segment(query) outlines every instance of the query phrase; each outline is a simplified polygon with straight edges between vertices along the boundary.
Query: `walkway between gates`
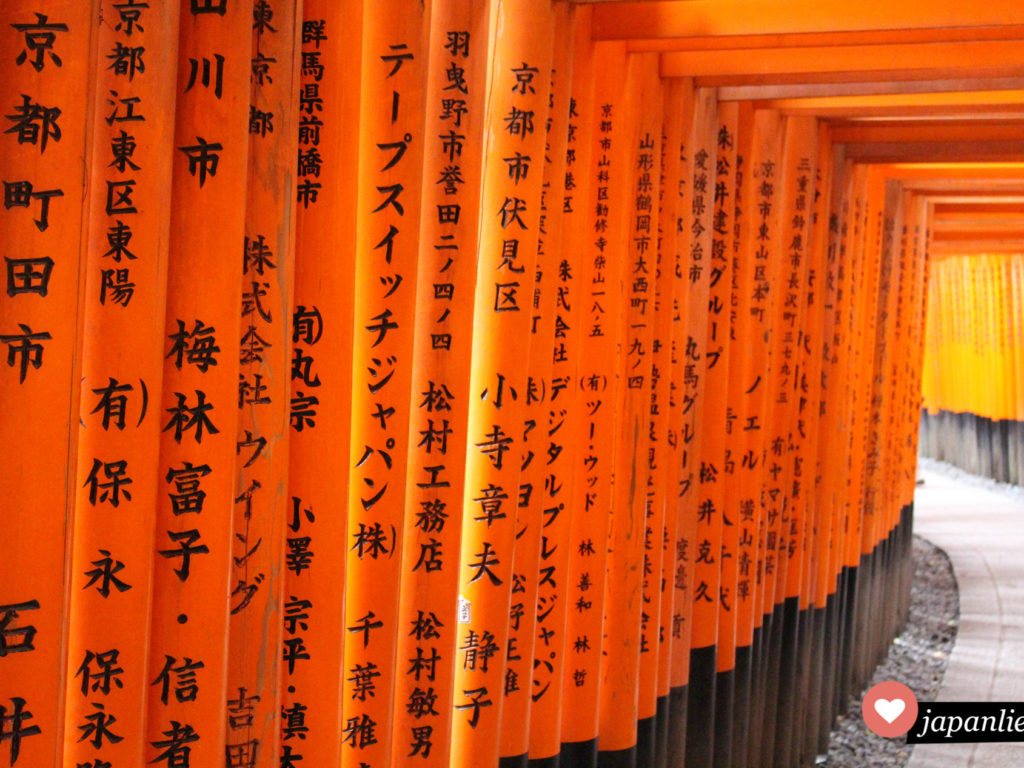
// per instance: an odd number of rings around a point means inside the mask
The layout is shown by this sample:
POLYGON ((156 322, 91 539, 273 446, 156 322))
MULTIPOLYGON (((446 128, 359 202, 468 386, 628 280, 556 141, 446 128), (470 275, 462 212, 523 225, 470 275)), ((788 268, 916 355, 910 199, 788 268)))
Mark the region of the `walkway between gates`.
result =
MULTIPOLYGON (((936 700, 941 701, 988 701, 1023 702, 1017 714, 1024 714, 1024 501, 929 471, 920 472, 925 481, 915 493, 914 531, 949 554, 959 588, 960 626, 949 664, 936 700)), ((1024 743, 916 745, 908 768, 1015 768, 1024 764, 1024 743)))

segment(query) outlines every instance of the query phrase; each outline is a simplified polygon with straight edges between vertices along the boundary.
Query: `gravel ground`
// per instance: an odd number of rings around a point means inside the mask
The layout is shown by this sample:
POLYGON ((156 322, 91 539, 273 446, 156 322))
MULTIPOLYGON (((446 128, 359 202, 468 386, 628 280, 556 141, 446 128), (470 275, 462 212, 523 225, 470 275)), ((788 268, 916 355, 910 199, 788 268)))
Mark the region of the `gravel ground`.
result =
MULTIPOLYGON (((877 668, 869 686, 888 680, 896 680, 908 686, 920 701, 935 700, 956 636, 959 619, 959 603, 956 581, 948 558, 944 552, 916 535, 913 542, 914 573, 908 621, 903 633, 894 640, 887 659, 877 668)), ((823 764, 829 768, 901 768, 907 764, 913 746, 906 744, 906 736, 889 740, 867 730, 861 714, 862 693, 851 699, 846 713, 840 717, 832 733, 827 759, 823 764)))

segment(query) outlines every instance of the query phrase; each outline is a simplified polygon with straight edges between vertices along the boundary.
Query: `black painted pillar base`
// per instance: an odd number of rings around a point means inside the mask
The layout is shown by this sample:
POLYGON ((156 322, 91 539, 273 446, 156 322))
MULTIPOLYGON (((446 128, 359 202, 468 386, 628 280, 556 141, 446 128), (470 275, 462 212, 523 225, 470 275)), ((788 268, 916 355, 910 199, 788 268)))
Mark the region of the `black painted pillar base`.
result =
POLYGON ((827 605, 812 608, 810 612, 811 616, 810 647, 809 681, 806 699, 808 704, 806 727, 803 750, 801 754, 801 764, 812 765, 818 753, 819 738, 823 721, 828 723, 831 718, 825 693, 826 686, 825 669, 829 659, 825 654, 825 640, 828 618, 828 612, 827 605))
MULTIPOLYGON (((562 768, 596 768, 598 753, 597 738, 581 742, 562 743, 559 758, 562 768)), ((565 713, 565 716, 571 716, 571 713, 565 713)))
POLYGON ((550 757, 544 758, 533 758, 528 761, 529 768, 560 768, 560 755, 557 754, 550 757))
POLYGON ((597 764, 598 768, 645 768, 637 764, 637 749, 635 745, 634 746, 619 750, 598 751, 597 760, 597 764))
POLYGON ((839 713, 836 706, 836 686, 839 663, 838 618, 839 591, 837 586, 837 591, 829 595, 825 608, 825 620, 823 644, 823 687, 821 699, 823 708, 822 717, 819 722, 816 751, 817 755, 823 755, 827 753, 830 731, 835 720, 839 713))
POLYGON ((760 765, 767 766, 774 765, 776 750, 776 741, 781 723, 778 717, 778 698, 780 683, 780 674, 784 629, 784 612, 782 604, 775 604, 769 621, 766 625, 768 632, 763 662, 765 670, 763 701, 762 742, 760 760, 760 765))
POLYGON ((666 695, 657 698, 655 746, 655 768, 667 768, 668 760, 669 720, 670 696, 666 695))
POLYGON ((637 727, 636 762, 638 768, 653 768, 654 764, 657 727, 657 715, 638 720, 637 727))
POLYGON ((751 704, 753 645, 736 647, 736 663, 733 693, 733 712, 734 712, 732 757, 734 766, 751 765, 747 751, 751 733, 753 712, 751 704))
MULTIPOLYGON (((688 697, 689 685, 672 688, 669 695, 668 716, 667 768, 685 768, 688 697)), ((567 763, 564 768, 569 768, 567 763)))
POLYGON ((779 671, 778 694, 775 725, 776 737, 773 755, 775 768, 791 768, 795 765, 793 751, 794 736, 797 729, 795 718, 799 710, 797 678, 798 674, 799 646, 798 648, 800 616, 798 596, 785 599, 781 606, 782 616, 782 633, 779 660, 779 671))
POLYGON ((686 768, 713 768, 716 658, 716 646, 711 646, 691 650, 690 672, 687 715, 685 764, 686 768))
POLYGON ((766 668, 764 661, 767 635, 766 623, 759 627, 755 626, 751 648, 750 677, 750 701, 749 705, 750 717, 745 748, 746 764, 752 766, 759 766, 761 761, 763 738, 765 672, 766 668))
POLYGON ((733 698, 735 683, 735 669, 716 673, 715 686, 716 686, 715 699, 714 742, 713 764, 714 768, 732 768, 733 758, 732 750, 734 734, 735 713, 733 705, 733 698))

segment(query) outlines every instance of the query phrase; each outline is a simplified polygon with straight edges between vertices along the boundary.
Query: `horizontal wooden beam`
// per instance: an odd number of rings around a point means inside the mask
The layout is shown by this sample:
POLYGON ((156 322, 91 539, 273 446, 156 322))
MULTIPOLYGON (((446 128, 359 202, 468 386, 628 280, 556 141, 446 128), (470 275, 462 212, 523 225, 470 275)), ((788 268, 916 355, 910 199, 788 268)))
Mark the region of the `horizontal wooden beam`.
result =
POLYGON ((845 144, 847 158, 860 163, 883 164, 905 162, 951 162, 959 160, 966 162, 1001 161, 1024 161, 1024 143, 1019 140, 1006 140, 985 142, 971 141, 927 142, 878 142, 845 144))
POLYGON ((1014 194, 1024 182, 1024 162, 963 162, 897 162, 878 165, 875 171, 887 178, 901 181, 908 187, 930 191, 933 195, 1014 194), (992 193, 983 192, 991 187, 992 193))
POLYGON ((957 28, 979 28, 1024 25, 1024 4, 1016 0, 987 0, 983 4, 963 0, 931 0, 927 2, 902 2, 890 0, 734 0, 676 0, 661 2, 628 2, 602 3, 594 6, 593 39, 653 39, 770 34, 814 34, 832 32, 852 32, 957 28))
POLYGON ((926 195, 927 200, 937 211, 941 209, 950 211, 982 209, 995 211, 1004 209, 1009 211, 1018 210, 1024 211, 1024 196, 1012 192, 999 194, 998 192, 990 193, 979 191, 968 194, 939 194, 931 193, 926 195))
POLYGON ((885 81, 869 80, 845 83, 814 83, 728 86, 718 88, 718 101, 784 99, 871 95, 1010 90, 1024 90, 1024 77, 1009 77, 1005 78, 958 78, 938 80, 897 80, 885 81))
POLYGON ((661 54, 661 73, 663 77, 695 77, 707 85, 737 85, 746 83, 766 83, 797 79, 803 82, 845 82, 869 80, 914 79, 928 80, 975 77, 1007 77, 1024 76, 1024 40, 901 44, 744 49, 740 50, 670 52, 661 54))
POLYGON ((961 255, 966 255, 992 253, 1024 253, 1024 240, 1000 239, 984 239, 969 241, 932 241, 929 246, 929 257, 934 258, 943 258, 961 255))
POLYGON ((1024 90, 982 91, 871 95, 761 100, 756 103, 757 108, 773 109, 787 115, 808 115, 826 118, 884 118, 911 119, 929 115, 966 115, 983 119, 998 119, 1024 112, 1024 90))
POLYGON ((935 217, 941 217, 949 221, 960 220, 964 217, 982 217, 986 219, 998 217, 1008 220, 1015 217, 1024 217, 1024 199, 1017 202, 1001 202, 1007 198, 994 198, 990 196, 986 198, 977 198, 972 202, 947 203, 931 200, 935 217))
POLYGON ((1024 211, 1018 211, 1014 214, 998 214, 994 215, 981 212, 955 214, 934 212, 930 224, 931 231, 937 233, 967 233, 976 232, 995 233, 1013 231, 1024 231, 1024 211))
POLYGON ((627 41, 627 50, 631 52, 717 51, 729 50, 823 46, 879 45, 917 43, 960 42, 986 40, 1024 40, 1024 26, 990 27, 883 30, 805 33, 787 33, 722 36, 706 36, 648 39, 632 39, 627 41))
POLYGON ((948 231, 931 229, 931 238, 933 243, 942 242, 958 242, 988 240, 1024 240, 1024 228, 1006 228, 987 230, 979 229, 969 230, 954 230, 948 231))
POLYGON ((988 180, 903 180, 904 188, 920 193, 932 195, 939 195, 962 194, 972 192, 988 195, 1000 192, 1015 194, 1024 194, 1024 180, 1014 181, 1004 180, 1000 181, 988 180))
POLYGON ((869 122, 862 121, 838 123, 831 126, 830 135, 835 143, 883 143, 906 142, 925 143, 976 142, 1020 142, 1019 150, 1024 153, 1024 119, 1018 116, 1015 120, 997 121, 971 121, 965 120, 869 122))

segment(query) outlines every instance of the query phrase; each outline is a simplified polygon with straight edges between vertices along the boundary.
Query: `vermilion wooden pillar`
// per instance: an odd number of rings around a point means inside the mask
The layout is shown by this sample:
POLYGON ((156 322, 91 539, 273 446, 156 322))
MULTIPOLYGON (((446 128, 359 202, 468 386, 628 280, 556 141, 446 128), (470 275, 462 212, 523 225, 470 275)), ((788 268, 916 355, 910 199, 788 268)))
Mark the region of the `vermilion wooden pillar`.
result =
MULTIPOLYGON (((247 720, 245 693, 227 690, 229 616, 260 588, 255 576, 233 581, 233 558, 244 553, 233 536, 237 494, 235 470, 255 453, 255 444, 240 449, 237 439, 242 295, 240 252, 244 239, 252 37, 252 8, 233 7, 220 14, 207 5, 181 3, 173 146, 166 148, 172 163, 169 258, 163 352, 163 393, 156 406, 161 422, 155 549, 153 556, 153 603, 149 669, 153 672, 149 696, 145 759, 152 760, 183 738, 199 737, 187 743, 195 761, 220 762, 228 749, 258 756, 257 725, 247 720), (238 720, 230 721, 225 710, 240 697, 238 720)), ((122 115, 131 107, 139 115, 141 104, 128 102, 120 106, 122 115)))
POLYGON ((427 766, 449 765, 455 645, 458 632, 457 599, 463 499, 472 339, 473 297, 477 271, 474 250, 481 213, 478 202, 482 171, 489 4, 444 1, 432 5, 428 57, 424 162, 411 393, 413 412, 410 422, 410 467, 407 474, 395 692, 392 764, 397 766, 412 761, 427 766), (455 86, 448 73, 462 73, 455 86))
MULTIPOLYGON (((78 740, 65 753, 65 762, 102 758, 109 761, 141 759, 155 753, 146 740, 146 721, 161 721, 164 712, 146 712, 153 685, 163 691, 165 660, 152 672, 147 621, 151 611, 154 551, 177 549, 165 528, 155 538, 155 499, 165 482, 159 469, 160 431, 167 422, 161 410, 165 347, 164 312, 167 280, 170 207, 166 205, 173 156, 167 150, 173 139, 179 8, 173 3, 155 3, 137 23, 121 17, 114 4, 102 3, 100 9, 116 22, 98 26, 95 55, 112 63, 101 69, 93 107, 90 210, 85 275, 85 317, 82 356, 82 391, 73 571, 93 571, 107 556, 124 565, 117 577, 128 589, 101 589, 104 579, 71 593, 67 730, 83 735, 75 726, 99 723, 99 712, 118 720, 110 730, 122 741, 78 740), (143 120, 110 119, 111 100, 128 99, 143 120), (118 669, 114 685, 106 683, 105 672, 118 669), (121 293, 111 289, 118 281, 131 286, 121 293)), ((190 569, 170 553, 158 559, 190 578, 190 569)))
POLYGON ((6 469, 0 478, 8 530, 0 543, 5 575, 0 591, 0 621, 5 629, 0 667, 0 717, 7 723, 0 758, 13 765, 63 766, 67 626, 65 619, 70 589, 89 580, 70 569, 75 503, 78 491, 77 454, 81 369, 88 206, 83 205, 89 177, 95 73, 95 19, 99 3, 40 2, 29 7, 5 6, 0 31, 0 55, 8 70, 0 85, 5 117, 0 142, 6 205, 0 213, 0 245, 3 251, 3 299, 0 303, 0 397, 12 416, 0 420, 0 450, 6 469))
MULTIPOLYGON (((309 764, 338 765, 342 750, 342 716, 343 648, 346 638, 343 610, 347 547, 347 500, 349 487, 353 318, 359 121, 350 117, 359 113, 360 80, 347 75, 359 67, 362 41, 345 36, 345 30, 361 21, 362 7, 359 1, 305 0, 299 36, 299 87, 320 99, 319 108, 297 109, 295 274, 292 306, 288 308, 286 340, 291 347, 286 390, 290 415, 288 447, 289 464, 284 537, 284 594, 296 609, 310 602, 306 631, 297 624, 285 637, 301 656, 281 679, 281 761, 298 755, 309 764)), ((267 244, 256 237, 247 241, 244 267, 254 276, 269 272, 267 244)))
POLYGON ((686 224, 690 233, 688 276, 690 283, 684 382, 684 412, 693 411, 692 429, 684 423, 684 441, 689 441, 684 462, 684 500, 695 527, 687 555, 693 562, 693 577, 690 591, 692 608, 687 716, 686 763, 701 766, 710 765, 713 751, 714 671, 714 648, 717 636, 717 596, 708 581, 717 581, 718 563, 698 562, 700 546, 706 537, 707 519, 702 522, 699 513, 701 498, 700 472, 707 455, 705 440, 711 423, 706 420, 706 403, 710 393, 706 373, 708 351, 712 348, 706 311, 710 300, 713 197, 718 126, 715 94, 707 88, 695 91, 694 116, 690 135, 691 183, 690 213, 686 224))
POLYGON ((550 85, 551 21, 549 0, 525 0, 496 6, 491 21, 494 36, 488 86, 491 95, 484 118, 485 136, 491 137, 483 162, 473 326, 474 332, 468 410, 468 441, 464 492, 452 736, 452 765, 479 760, 493 765, 498 759, 504 680, 503 654, 507 651, 509 609, 515 584, 512 566, 515 555, 517 494, 522 463, 522 436, 527 393, 527 357, 521 344, 529 333, 532 282, 540 224, 542 166, 535 165, 524 173, 523 163, 539 163, 544 151, 544 126, 550 85))
POLYGON ((257 766, 274 766, 295 749, 282 750, 283 740, 294 740, 305 711, 301 699, 282 706, 283 682, 310 657, 304 641, 309 630, 317 631, 318 617, 311 600, 287 591, 285 542, 292 505, 288 495, 289 437, 317 420, 315 398, 292 398, 289 384, 292 365, 290 326, 294 279, 296 209, 318 193, 315 188, 298 184, 294 162, 298 149, 299 114, 318 114, 323 101, 316 86, 299 86, 299 55, 302 20, 301 5, 292 0, 277 0, 253 7, 251 30, 253 55, 248 121, 249 157, 246 196, 246 227, 239 278, 242 284, 238 392, 238 444, 257 442, 260 449, 237 469, 231 585, 246 584, 245 606, 232 612, 229 630, 228 692, 242 691, 251 699, 252 738, 258 742, 257 766), (274 257, 257 267, 250 251, 266 248, 274 257))
POLYGON ((363 4, 356 222, 351 415, 345 590, 342 766, 357 768, 364 763, 386 765, 391 761, 392 694, 397 676, 396 654, 403 541, 410 424, 422 169, 430 3, 411 8, 402 2, 363 4))

